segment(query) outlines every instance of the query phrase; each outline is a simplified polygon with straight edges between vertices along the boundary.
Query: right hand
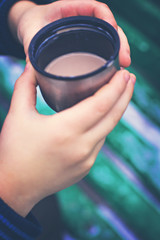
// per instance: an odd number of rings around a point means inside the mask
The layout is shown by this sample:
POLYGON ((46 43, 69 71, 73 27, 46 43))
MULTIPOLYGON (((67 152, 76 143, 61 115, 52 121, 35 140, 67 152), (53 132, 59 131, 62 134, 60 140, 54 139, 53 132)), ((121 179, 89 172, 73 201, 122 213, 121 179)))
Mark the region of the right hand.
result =
POLYGON ((1 171, 0 178, 0 195, 3 200, 16 211, 23 216, 26 216, 33 206, 42 199, 47 196, 71 185, 83 178, 87 174, 94 163, 97 155, 103 145, 105 138, 118 122, 125 110, 132 96, 134 86, 135 78, 125 70, 121 70, 117 72, 108 84, 104 86, 92 96, 86 99, 72 107, 52 116, 45 116, 38 113, 36 109, 36 80, 34 76, 34 71, 29 63, 28 66, 16 83, 9 112, 2 128, 0 139, 0 167, 1 171))

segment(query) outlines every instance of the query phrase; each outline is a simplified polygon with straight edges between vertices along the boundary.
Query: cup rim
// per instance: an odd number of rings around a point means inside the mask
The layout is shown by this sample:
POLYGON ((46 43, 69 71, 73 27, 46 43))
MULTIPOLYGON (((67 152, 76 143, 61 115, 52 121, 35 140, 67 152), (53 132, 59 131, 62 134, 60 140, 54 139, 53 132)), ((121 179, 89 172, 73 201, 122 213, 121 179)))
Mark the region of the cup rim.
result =
POLYGON ((29 58, 31 63, 37 72, 38 72, 44 76, 53 79, 65 81, 81 80, 87 78, 92 77, 92 76, 104 71, 107 67, 111 67, 118 56, 120 47, 120 40, 117 32, 113 26, 107 22, 101 19, 93 17, 87 16, 76 16, 72 17, 69 17, 60 19, 53 22, 47 25, 37 32, 35 36, 32 39, 30 43, 28 53, 29 51, 29 58), (37 64, 34 56, 35 46, 39 38, 40 40, 44 34, 50 32, 54 27, 54 31, 58 31, 60 27, 64 26, 63 30, 64 29, 73 24, 78 24, 80 27, 81 23, 85 28, 85 25, 92 27, 92 24, 94 27, 98 27, 98 29, 105 31, 110 31, 110 32, 115 40, 115 43, 116 47, 114 51, 114 53, 111 57, 104 65, 97 69, 88 73, 76 76, 62 76, 49 73, 39 67, 37 64))

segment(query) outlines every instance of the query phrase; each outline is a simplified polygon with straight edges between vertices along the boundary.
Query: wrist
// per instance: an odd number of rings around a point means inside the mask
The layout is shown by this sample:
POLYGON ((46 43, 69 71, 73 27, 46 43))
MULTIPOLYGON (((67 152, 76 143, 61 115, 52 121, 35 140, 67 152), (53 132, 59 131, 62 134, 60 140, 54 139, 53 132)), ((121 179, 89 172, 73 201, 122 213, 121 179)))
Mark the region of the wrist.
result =
POLYGON ((31 210, 35 204, 33 204, 31 196, 27 195, 25 189, 22 187, 20 187, 21 185, 14 177, 9 174, 6 174, 1 168, 0 183, 0 198, 11 208, 18 214, 22 216, 22 217, 26 217, 31 210))
POLYGON ((9 28, 14 38, 22 44, 23 42, 23 34, 21 33, 19 33, 19 27, 21 24, 21 20, 26 11, 27 11, 31 8, 35 6, 36 4, 28 0, 20 0, 14 4, 11 8, 8 15, 8 22, 9 28))

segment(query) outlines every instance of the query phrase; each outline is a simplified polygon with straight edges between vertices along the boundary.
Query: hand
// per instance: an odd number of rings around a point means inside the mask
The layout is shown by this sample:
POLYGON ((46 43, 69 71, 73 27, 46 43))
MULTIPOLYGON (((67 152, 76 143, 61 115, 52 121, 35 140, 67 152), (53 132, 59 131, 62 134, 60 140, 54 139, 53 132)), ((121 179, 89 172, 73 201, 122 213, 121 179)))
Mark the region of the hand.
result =
POLYGON ((10 28, 14 35, 17 35, 18 39, 24 46, 25 52, 27 56, 29 44, 34 35, 42 28, 46 25, 58 19, 71 16, 83 15, 92 16, 103 19, 108 22, 116 28, 119 34, 120 40, 120 48, 119 59, 121 67, 127 67, 131 64, 130 54, 130 50, 128 42, 126 37, 122 29, 118 27, 116 22, 112 13, 106 4, 91 0, 60 0, 62 1, 57 1, 47 5, 37 5, 29 1, 20 1, 15 4, 11 9, 9 14, 9 18, 10 28))
POLYGON ((135 77, 126 70, 121 70, 116 73, 109 83, 103 87, 92 96, 84 100, 72 107, 57 114, 50 116, 45 116, 38 113, 36 109, 36 81, 34 75, 34 71, 29 63, 24 72, 16 82, 9 112, 2 128, 0 139, 0 167, 1 171, 0 178, 0 197, 10 206, 22 216, 26 216, 35 204, 45 197, 69 186, 75 183, 81 179, 87 174, 94 163, 97 155, 103 145, 105 138, 118 122, 126 108, 132 96, 135 81, 135 77))

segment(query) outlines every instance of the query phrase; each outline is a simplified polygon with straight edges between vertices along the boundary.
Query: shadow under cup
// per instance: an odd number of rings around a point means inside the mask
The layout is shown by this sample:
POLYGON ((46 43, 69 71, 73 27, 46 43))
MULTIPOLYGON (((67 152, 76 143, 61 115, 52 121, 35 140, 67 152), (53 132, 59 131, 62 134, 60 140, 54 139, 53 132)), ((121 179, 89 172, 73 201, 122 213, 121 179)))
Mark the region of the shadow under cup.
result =
POLYGON ((109 81, 110 79, 119 68, 118 53, 119 53, 120 43, 118 35, 115 29, 111 25, 104 21, 93 17, 79 16, 77 17, 69 17, 58 20, 46 26, 37 33, 32 40, 29 47, 29 58, 35 70, 37 80, 44 98, 48 105, 54 110, 58 112, 72 106, 82 100, 92 95, 101 87, 109 81), (96 55, 106 60, 105 64, 99 68, 86 74, 75 76, 61 76, 52 74, 45 71, 46 66, 53 60, 69 53, 87 53, 96 55))

